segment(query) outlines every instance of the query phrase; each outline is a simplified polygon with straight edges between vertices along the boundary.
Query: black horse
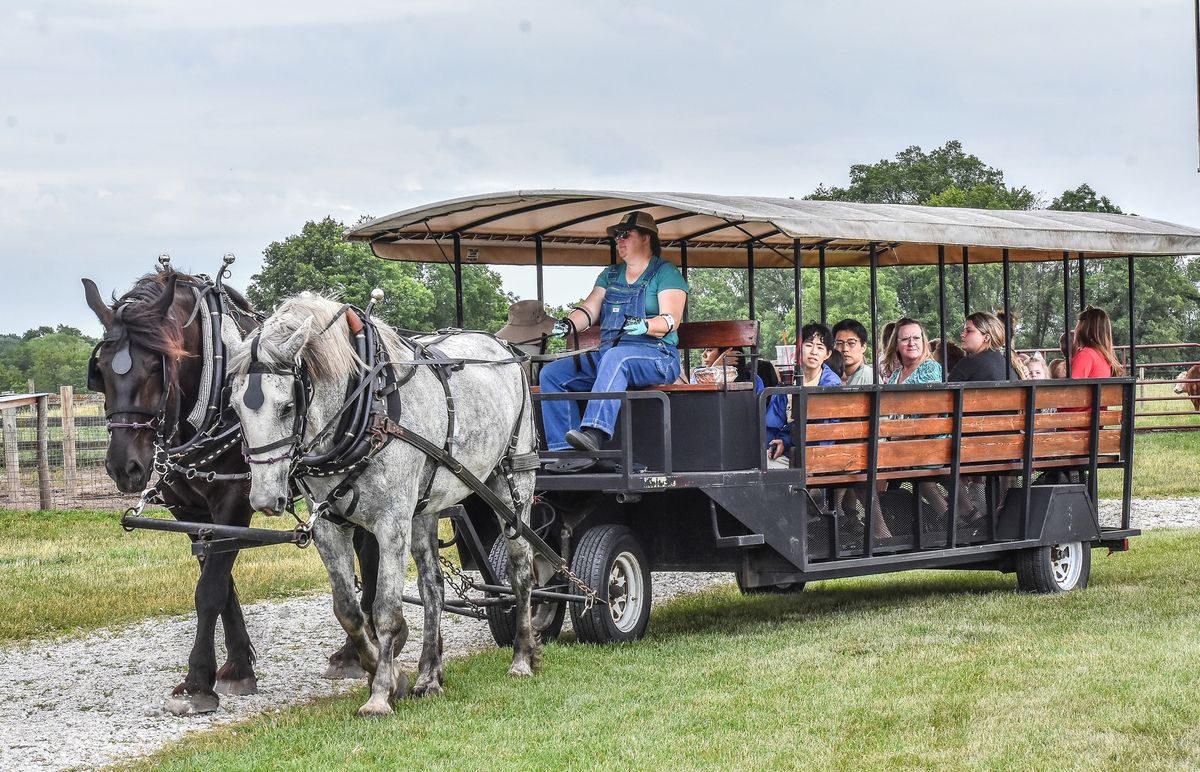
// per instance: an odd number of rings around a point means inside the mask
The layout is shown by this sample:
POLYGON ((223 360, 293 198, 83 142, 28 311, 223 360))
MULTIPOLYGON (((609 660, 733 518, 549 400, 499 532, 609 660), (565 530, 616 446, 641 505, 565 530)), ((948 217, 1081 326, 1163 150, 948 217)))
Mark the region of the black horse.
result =
MULTIPOLYGON (((106 471, 123 493, 143 493, 155 472, 162 473, 157 496, 172 515, 182 521, 248 526, 251 518, 248 471, 236 425, 220 376, 223 352, 220 334, 221 311, 245 333, 259 324, 250 303, 237 291, 206 279, 164 268, 140 278, 131 290, 109 306, 90 279, 83 279, 87 301, 105 330, 89 366, 89 388, 103 391, 110 439, 106 457, 106 471)), ((200 558, 200 574, 195 595, 197 628, 186 677, 174 689, 165 707, 178 715, 211 712, 219 705, 218 693, 238 695, 256 693, 255 652, 248 635, 231 573, 237 552, 223 552, 200 558), (215 627, 218 614, 223 622, 227 660, 218 670, 216 665, 215 627)), ((351 644, 330 657, 330 678, 358 675, 357 656, 351 644)), ((359 553, 365 574, 370 575, 374 560, 369 546, 359 553)), ((375 582, 365 582, 363 604, 368 609, 375 582)))

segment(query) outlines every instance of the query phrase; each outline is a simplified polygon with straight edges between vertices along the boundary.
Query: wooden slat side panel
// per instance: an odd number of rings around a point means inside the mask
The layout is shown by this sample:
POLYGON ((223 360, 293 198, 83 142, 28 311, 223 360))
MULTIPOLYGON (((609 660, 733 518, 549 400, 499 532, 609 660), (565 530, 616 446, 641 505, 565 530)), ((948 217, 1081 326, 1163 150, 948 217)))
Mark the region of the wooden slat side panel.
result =
POLYGON ((865 419, 869 418, 871 402, 869 393, 821 393, 808 395, 807 404, 807 415, 810 423, 817 420, 836 418, 848 419, 857 418, 865 419))
MULTIPOLYGON (((882 416, 933 414, 952 411, 953 401, 952 390, 884 392, 881 400, 882 416)), ((964 388, 964 414, 1012 411, 1024 411, 1027 392, 1025 387, 1016 382, 1010 387, 992 388, 964 388)), ((834 418, 869 418, 870 398, 867 393, 821 393, 808 396, 808 417, 810 421, 834 418)), ((1036 407, 1040 409, 1067 407, 1091 407, 1092 385, 1039 385, 1036 398, 1036 407)), ((1122 386, 1118 384, 1101 386, 1102 404, 1111 407, 1122 405, 1122 386)))
MULTIPOLYGON (((931 438, 880 443, 877 456, 878 469, 915 468, 925 466, 949 466, 951 459, 951 438, 931 438)), ((1024 433, 1007 433, 963 437, 959 460, 964 464, 998 461, 1020 463, 1023 459, 1024 433)), ((866 472, 867 442, 858 442, 821 446, 811 446, 806 449, 806 467, 809 474, 866 472)), ((1089 452, 1090 433, 1086 432, 1045 432, 1034 436, 1034 458, 1086 457, 1089 452)), ((1099 453, 1120 453, 1120 430, 1104 429, 1099 432, 1099 453)))
MULTIPOLYGON (((898 419, 882 421, 880 425, 880 435, 887 439, 910 438, 951 433, 953 420, 949 417, 934 418, 898 419)), ((809 442, 866 439, 869 435, 869 423, 865 421, 843 421, 824 423, 810 422, 806 430, 809 442)), ((964 435, 993 432, 1008 432, 1023 431, 1025 423, 1024 414, 965 416, 962 423, 964 435)), ((1090 425, 1090 412, 1038 414, 1035 418, 1035 427, 1040 430, 1067 428, 1087 429, 1090 425)), ((1099 419, 1102 426, 1121 425, 1121 415, 1119 411, 1103 411, 1099 419)))

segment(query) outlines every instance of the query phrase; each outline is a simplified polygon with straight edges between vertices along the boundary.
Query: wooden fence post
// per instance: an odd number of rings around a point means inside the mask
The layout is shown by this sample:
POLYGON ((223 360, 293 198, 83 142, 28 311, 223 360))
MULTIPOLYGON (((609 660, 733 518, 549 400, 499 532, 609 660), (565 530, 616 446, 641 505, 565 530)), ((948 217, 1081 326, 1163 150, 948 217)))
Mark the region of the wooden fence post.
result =
POLYGON ((74 418, 73 399, 73 386, 65 385, 60 388, 61 422, 63 435, 63 464, 65 497, 73 504, 78 495, 77 461, 76 452, 76 430, 74 418))
POLYGON ((48 393, 38 396, 36 405, 37 423, 37 466, 39 493, 39 510, 51 510, 51 494, 48 443, 48 393))
POLYGON ((17 425, 15 407, 2 410, 2 420, 5 464, 9 502, 10 506, 16 503, 20 495, 21 487, 17 425))

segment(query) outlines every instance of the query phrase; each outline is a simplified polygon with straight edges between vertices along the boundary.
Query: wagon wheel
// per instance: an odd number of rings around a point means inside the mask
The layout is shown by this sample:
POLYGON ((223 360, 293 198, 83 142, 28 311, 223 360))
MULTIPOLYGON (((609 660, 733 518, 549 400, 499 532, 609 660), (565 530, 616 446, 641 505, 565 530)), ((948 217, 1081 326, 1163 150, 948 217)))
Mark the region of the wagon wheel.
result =
POLYGON ((648 624, 652 595, 650 571, 644 550, 632 530, 623 525, 603 524, 587 530, 579 542, 572 560, 572 571, 585 583, 594 589, 607 604, 594 604, 588 609, 583 602, 571 604, 573 626, 580 641, 591 643, 607 643, 639 640, 644 634, 648 624))
POLYGON ((1023 550, 1017 556, 1015 565, 1019 588, 1023 591, 1037 593, 1057 593, 1086 588, 1090 576, 1091 556, 1091 545, 1082 541, 1062 544, 1050 545, 1023 550))
MULTIPOLYGON (((535 633, 543 643, 555 640, 561 631, 566 613, 566 602, 533 601, 532 622, 535 633)), ((488 624, 497 645, 503 647, 512 646, 516 635, 516 607, 488 606, 486 610, 488 624)), ((509 584, 506 539, 502 533, 493 544, 489 554, 489 562, 500 586, 509 584)))

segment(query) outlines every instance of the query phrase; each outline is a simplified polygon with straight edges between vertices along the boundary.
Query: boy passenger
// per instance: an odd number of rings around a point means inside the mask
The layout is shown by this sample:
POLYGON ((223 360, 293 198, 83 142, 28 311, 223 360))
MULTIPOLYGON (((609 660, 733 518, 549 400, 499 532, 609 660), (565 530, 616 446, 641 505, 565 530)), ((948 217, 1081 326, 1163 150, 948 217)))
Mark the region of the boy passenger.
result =
MULTIPOLYGON (((801 343, 797 348, 797 385, 812 387, 842 386, 841 378, 833 372, 827 364, 832 352, 833 339, 828 327, 822 324, 811 322, 803 327, 801 343)), ((787 468, 789 464, 786 454, 792 447, 792 422, 788 420, 788 395, 778 394, 771 397, 767 405, 765 418, 768 452, 768 466, 772 468, 787 468)))
POLYGON ((866 364, 868 338, 866 329, 858 320, 846 318, 839 322, 833 327, 834 347, 843 357, 843 385, 869 385, 873 383, 873 367, 866 364))

